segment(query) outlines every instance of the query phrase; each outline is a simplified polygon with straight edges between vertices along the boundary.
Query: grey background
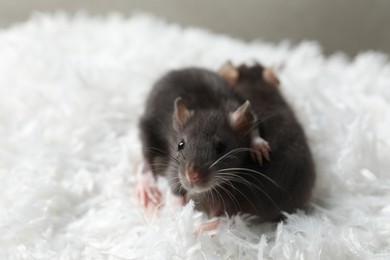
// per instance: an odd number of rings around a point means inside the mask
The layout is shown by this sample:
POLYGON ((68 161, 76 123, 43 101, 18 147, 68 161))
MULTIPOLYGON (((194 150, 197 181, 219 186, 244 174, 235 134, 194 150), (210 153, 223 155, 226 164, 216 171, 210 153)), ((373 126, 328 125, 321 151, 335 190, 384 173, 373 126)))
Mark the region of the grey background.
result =
POLYGON ((53 12, 59 10, 64 10, 73 13, 79 10, 84 10, 92 14, 104 15, 112 11, 117 11, 128 17, 135 10, 148 12, 164 18, 170 22, 176 22, 185 26, 189 25, 203 27, 215 32, 223 33, 247 40, 252 40, 258 38, 271 42, 278 42, 285 39, 290 39, 294 43, 298 43, 303 40, 315 40, 321 43, 327 55, 337 51, 343 51, 352 56, 360 51, 373 50, 390 53, 390 0, 240 0, 150 0, 77 0, 0 0, 0 28, 6 28, 15 23, 25 21, 34 11, 43 12, 53 12))

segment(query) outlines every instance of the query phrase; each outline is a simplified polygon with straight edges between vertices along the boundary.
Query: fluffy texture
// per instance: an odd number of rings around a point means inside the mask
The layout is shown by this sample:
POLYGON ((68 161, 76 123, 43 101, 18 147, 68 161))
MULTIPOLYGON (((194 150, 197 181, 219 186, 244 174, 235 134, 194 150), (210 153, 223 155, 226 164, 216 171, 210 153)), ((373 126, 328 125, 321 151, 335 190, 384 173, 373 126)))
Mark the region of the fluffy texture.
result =
MULTIPOLYGON (((145 15, 137 15, 127 19, 114 15, 104 18, 94 18, 81 14, 71 18, 63 14, 34 16, 28 22, 0 31, 0 259, 284 259, 390 259, 390 63, 385 55, 366 51, 349 61, 342 53, 324 58, 318 45, 308 41, 292 48, 287 42, 275 45, 259 41, 248 43, 195 28, 184 29, 145 15), (284 223, 247 227, 243 217, 236 218, 233 225, 225 218, 215 237, 205 234, 195 237, 191 231, 205 217, 193 211, 191 203, 182 209, 167 205, 158 216, 150 220, 136 202, 134 167, 141 154, 137 123, 143 108, 143 102, 155 79, 168 70, 196 65, 215 70, 228 59, 236 64, 257 60, 268 66, 285 66, 278 71, 282 90, 304 126, 315 160, 318 175, 311 213, 291 214, 284 223)), ((168 198, 167 184, 161 179, 160 185, 168 198)))

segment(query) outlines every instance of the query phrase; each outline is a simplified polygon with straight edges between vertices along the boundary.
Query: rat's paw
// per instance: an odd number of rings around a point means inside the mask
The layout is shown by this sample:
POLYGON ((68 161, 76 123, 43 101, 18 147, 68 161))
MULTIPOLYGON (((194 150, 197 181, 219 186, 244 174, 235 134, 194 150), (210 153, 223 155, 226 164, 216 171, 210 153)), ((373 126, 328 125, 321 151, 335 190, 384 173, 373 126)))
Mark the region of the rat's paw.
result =
POLYGON ((172 205, 181 207, 185 205, 186 203, 186 198, 183 196, 172 195, 171 200, 170 198, 172 205))
POLYGON ((251 148, 254 149, 251 154, 254 161, 260 163, 258 164, 262 164, 263 160, 263 156, 268 162, 270 159, 269 155, 270 147, 267 141, 266 141, 262 138, 258 136, 251 139, 251 148))
POLYGON ((202 224, 201 224, 195 228, 194 233, 196 235, 200 235, 198 234, 206 232, 211 235, 215 235, 217 229, 219 224, 220 224, 220 219, 218 218, 214 218, 210 220, 209 221, 202 224))
POLYGON ((151 204, 157 205, 160 204, 161 200, 161 193, 157 186, 153 183, 153 184, 143 182, 139 182, 137 185, 136 190, 136 196, 138 201, 140 205, 146 208, 151 204))

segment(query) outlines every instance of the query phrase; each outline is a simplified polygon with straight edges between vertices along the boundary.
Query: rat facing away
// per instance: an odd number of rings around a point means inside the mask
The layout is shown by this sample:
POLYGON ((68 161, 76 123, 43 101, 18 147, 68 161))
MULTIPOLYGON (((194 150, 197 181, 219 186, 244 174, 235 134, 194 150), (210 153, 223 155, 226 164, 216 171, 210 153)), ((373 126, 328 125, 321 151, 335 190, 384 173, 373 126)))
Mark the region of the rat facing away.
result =
POLYGON ((173 194, 179 197, 183 203, 191 199, 195 202, 196 209, 206 212, 210 217, 219 216, 226 213, 230 216, 240 213, 246 213, 259 217, 262 221, 279 219, 283 211, 291 212, 304 206, 310 195, 314 177, 312 160, 302 130, 291 111, 277 90, 267 104, 272 103, 272 99, 284 101, 277 104, 270 105, 275 113, 275 117, 263 118, 261 101, 251 95, 261 96, 262 89, 255 93, 260 84, 275 89, 272 85, 264 82, 261 72, 256 80, 247 82, 245 72, 241 75, 239 70, 234 70, 238 77, 233 80, 204 69, 190 68, 170 72, 159 80, 154 86, 147 100, 145 111, 140 121, 140 129, 144 161, 138 175, 137 197, 143 205, 160 203, 160 193, 155 184, 155 175, 162 174, 167 177, 173 194), (291 134, 283 135, 283 131, 290 131, 298 135, 296 142, 291 134), (262 127, 267 135, 266 141, 259 136, 264 134, 262 127), (267 142, 268 136, 273 142, 267 142), (272 148, 269 155, 269 144, 272 148))
MULTIPOLYGON (((251 197, 258 205, 262 205, 262 210, 261 218, 267 220, 277 220, 281 211, 291 213, 298 209, 303 209, 309 201, 311 197, 315 179, 315 168, 311 153, 303 130, 295 116, 293 111, 281 94, 279 88, 279 81, 276 77, 271 69, 265 68, 259 64, 251 66, 242 65, 237 68, 233 66, 229 61, 220 69, 219 74, 223 78, 241 95, 252 103, 252 109, 258 120, 256 126, 257 130, 261 132, 262 137, 268 141, 271 151, 269 160, 262 165, 252 165, 248 162, 244 162, 242 167, 254 170, 271 179, 274 182, 268 182, 261 178, 257 179, 261 186, 265 192, 266 196, 262 198, 260 194, 251 197), (274 183, 278 185, 271 185, 274 183)), ((253 177, 246 179, 250 181, 255 179, 253 177)))

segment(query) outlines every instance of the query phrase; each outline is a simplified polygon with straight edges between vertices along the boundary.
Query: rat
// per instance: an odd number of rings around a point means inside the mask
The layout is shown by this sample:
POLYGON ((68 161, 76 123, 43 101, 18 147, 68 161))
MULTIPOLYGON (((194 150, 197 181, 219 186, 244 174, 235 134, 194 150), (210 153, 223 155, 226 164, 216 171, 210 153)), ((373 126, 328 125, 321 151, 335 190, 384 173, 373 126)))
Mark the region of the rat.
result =
MULTIPOLYGON (((278 221, 284 218, 284 212, 291 213, 306 206, 310 199, 315 177, 313 160, 302 128, 290 107, 282 96, 277 86, 279 82, 273 73, 259 65, 251 67, 241 66, 236 68, 231 64, 221 69, 218 74, 207 70, 193 68, 170 72, 156 83, 147 100, 145 112, 140 121, 141 138, 143 147, 144 167, 139 171, 140 180, 137 190, 138 197, 144 205, 150 202, 157 203, 161 195, 154 182, 155 175, 163 174, 167 177, 173 194, 180 198, 182 203, 193 199, 196 210, 206 212, 211 219, 224 215, 248 214, 260 221, 278 221)), ((218 220, 200 227, 199 230, 216 229, 218 220)))
MULTIPOLYGON (((263 158, 269 159, 268 144, 260 135, 259 131, 250 131, 256 122, 256 116, 252 111, 250 102, 245 99, 222 78, 217 73, 197 67, 170 71, 155 83, 146 101, 145 109, 139 124, 143 158, 137 173, 137 197, 140 203, 146 207, 151 204, 159 204, 161 200, 161 193, 158 189, 155 180, 157 175, 163 175, 167 177, 172 192, 181 205, 193 198, 198 209, 202 209, 200 201, 197 199, 197 195, 213 196, 216 188, 222 183, 222 179, 217 176, 216 172, 226 167, 233 168, 239 167, 245 157, 249 155, 255 164, 263 164, 263 158)), ((209 213, 215 211, 212 215, 217 215, 224 211, 219 205, 217 210, 203 209, 209 213)))
POLYGON ((223 79, 243 97, 251 102, 253 111, 258 119, 255 129, 261 132, 263 138, 267 140, 270 148, 269 160, 261 165, 252 164, 250 160, 242 161, 242 170, 230 170, 235 171, 246 181, 239 181, 241 186, 234 184, 244 198, 248 196, 249 200, 242 199, 240 206, 242 212, 250 213, 256 215, 255 207, 260 210, 260 220, 267 221, 277 221, 284 218, 284 212, 292 213, 298 209, 305 209, 311 197, 315 179, 315 167, 310 149, 303 129, 292 109, 283 96, 279 88, 280 82, 272 70, 257 63, 252 66, 241 65, 235 68, 231 62, 227 62, 218 72, 223 79), (264 192, 249 191, 251 186, 261 187, 264 192), (250 182, 254 185, 248 185, 247 192, 244 192, 246 185, 242 182, 250 182))

